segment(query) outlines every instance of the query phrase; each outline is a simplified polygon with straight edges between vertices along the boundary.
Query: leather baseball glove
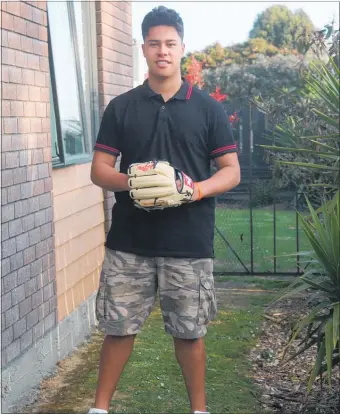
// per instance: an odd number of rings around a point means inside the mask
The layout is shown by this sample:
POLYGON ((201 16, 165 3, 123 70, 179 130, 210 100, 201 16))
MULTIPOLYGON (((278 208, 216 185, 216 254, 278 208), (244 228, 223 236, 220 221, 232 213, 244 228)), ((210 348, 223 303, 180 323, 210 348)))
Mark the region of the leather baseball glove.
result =
POLYGON ((169 162, 165 161, 159 161, 155 160, 147 162, 131 164, 128 169, 128 174, 129 178, 128 183, 131 189, 130 196, 134 201, 135 206, 148 211, 162 209, 170 207, 175 207, 191 201, 194 191, 194 183, 191 178, 179 170, 171 166, 169 162))

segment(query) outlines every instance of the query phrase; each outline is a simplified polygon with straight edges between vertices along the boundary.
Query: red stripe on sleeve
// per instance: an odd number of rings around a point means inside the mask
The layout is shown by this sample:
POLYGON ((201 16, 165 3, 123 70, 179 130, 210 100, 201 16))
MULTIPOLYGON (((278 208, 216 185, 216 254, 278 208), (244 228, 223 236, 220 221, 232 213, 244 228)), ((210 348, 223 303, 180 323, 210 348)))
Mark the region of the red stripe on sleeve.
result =
POLYGON ((230 150, 238 148, 236 146, 236 144, 234 144, 232 145, 226 146, 218 148, 211 152, 211 155, 213 155, 221 152, 230 150))
POLYGON ((113 153, 118 154, 121 152, 117 149, 103 144, 97 143, 95 145, 95 148, 102 149, 104 149, 113 153))

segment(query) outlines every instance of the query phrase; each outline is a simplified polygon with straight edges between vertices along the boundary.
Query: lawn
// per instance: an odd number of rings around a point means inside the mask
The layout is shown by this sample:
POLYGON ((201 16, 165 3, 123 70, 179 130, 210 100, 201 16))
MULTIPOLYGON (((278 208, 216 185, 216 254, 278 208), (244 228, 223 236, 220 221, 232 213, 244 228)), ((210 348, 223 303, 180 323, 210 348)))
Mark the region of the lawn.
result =
MULTIPOLYGON (((218 229, 228 241, 232 248, 240 258, 247 269, 251 270, 251 245, 250 216, 249 209, 224 208, 218 207, 216 210, 216 225, 218 229)), ((274 271, 274 212, 270 209, 253 209, 253 238, 254 272, 261 272, 265 273, 274 271)), ((276 211, 276 256, 280 256, 294 253, 297 251, 296 230, 296 215, 295 211, 279 211, 276 211)), ((217 261, 216 269, 228 271, 229 273, 244 272, 244 268, 230 248, 226 243, 218 232, 215 232, 215 254, 217 261)), ((283 272, 296 271, 296 257, 276 257, 276 272, 283 272)), ((301 228, 299 230, 299 251, 309 250, 308 243, 301 228)))
MULTIPOLYGON (((260 333, 260 325, 264 307, 273 297, 273 293, 266 292, 258 293, 246 292, 237 295, 227 290, 218 290, 219 313, 217 318, 211 325, 206 339, 207 359, 207 394, 210 413, 238 413, 249 414, 261 412, 255 395, 258 391, 251 379, 251 364, 247 357, 250 349, 255 346, 257 338, 260 333)), ((129 413, 189 413, 190 409, 180 369, 174 355, 172 339, 164 333, 160 309, 156 307, 137 339, 134 352, 122 377, 112 403, 112 412, 129 413)), ((99 351, 102 339, 101 334, 94 334, 90 343, 79 351, 77 367, 72 362, 72 357, 61 364, 60 378, 51 379, 49 386, 42 388, 51 390, 41 396, 41 403, 33 408, 42 412, 67 413, 85 412, 93 401, 96 386, 99 351)))

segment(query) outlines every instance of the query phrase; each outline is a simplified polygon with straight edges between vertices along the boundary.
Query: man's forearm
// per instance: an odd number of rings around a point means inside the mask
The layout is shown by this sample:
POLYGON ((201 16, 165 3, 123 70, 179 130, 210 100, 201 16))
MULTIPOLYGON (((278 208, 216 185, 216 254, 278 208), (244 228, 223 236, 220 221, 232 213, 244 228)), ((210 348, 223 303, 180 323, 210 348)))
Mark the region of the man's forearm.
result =
POLYGON ((106 190, 114 192, 129 191, 130 187, 128 185, 128 175, 119 172, 115 169, 106 164, 102 164, 99 166, 93 166, 91 172, 91 179, 94 184, 106 190))
POLYGON ((240 183, 240 169, 237 167, 231 166, 233 167, 224 167, 219 170, 210 178, 204 181, 198 182, 204 197, 214 197, 221 194, 231 190, 235 187, 240 183))

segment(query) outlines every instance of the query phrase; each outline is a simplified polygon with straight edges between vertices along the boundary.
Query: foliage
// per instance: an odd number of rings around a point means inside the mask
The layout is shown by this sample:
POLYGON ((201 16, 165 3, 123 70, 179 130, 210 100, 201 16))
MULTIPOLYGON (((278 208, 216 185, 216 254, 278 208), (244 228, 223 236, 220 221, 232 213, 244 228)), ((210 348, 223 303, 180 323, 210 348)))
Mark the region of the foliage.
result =
POLYGON ((268 8, 260 14, 257 17, 249 34, 249 38, 262 38, 266 40, 271 44, 278 48, 294 49, 299 50, 307 41, 311 32, 313 31, 313 25, 310 19, 304 11, 300 9, 293 13, 288 7, 281 5, 275 5, 268 8))
POLYGON ((275 197, 275 182, 272 180, 256 180, 253 184, 252 188, 251 207, 262 207, 267 206, 273 204, 275 197))
POLYGON ((192 56, 201 64, 203 69, 214 69, 227 66, 234 64, 242 65, 247 64, 253 64, 259 55, 263 55, 267 57, 271 57, 279 54, 283 56, 290 55, 298 55, 298 51, 285 48, 279 48, 269 43, 266 39, 260 38, 255 38, 253 39, 248 39, 247 41, 230 46, 224 47, 218 42, 208 46, 201 51, 190 52, 182 59, 182 72, 184 76, 188 73, 192 56))
MULTIPOLYGON (((298 90, 282 91, 281 103, 295 102, 295 106, 286 107, 284 115, 275 117, 281 121, 274 130, 274 136, 278 145, 264 147, 276 153, 279 164, 295 170, 302 168, 311 176, 311 182, 303 183, 320 191, 320 187, 330 189, 331 200, 324 198, 319 209, 315 210, 308 198, 306 200, 310 213, 309 218, 299 215, 304 233, 309 240, 312 250, 300 255, 309 258, 309 266, 304 269, 304 275, 293 283, 285 297, 306 291, 314 292, 314 303, 309 314, 300 320, 294 328, 286 349, 290 347, 293 341, 306 329, 305 339, 300 343, 300 350, 289 358, 289 361, 313 346, 317 346, 317 356, 309 379, 308 390, 309 392, 316 377, 326 371, 330 384, 332 376, 332 368, 340 362, 340 253, 340 196, 339 192, 340 178, 339 164, 340 160, 340 137, 339 78, 340 72, 335 60, 331 57, 328 62, 320 59, 312 63, 303 78, 303 84, 298 90), (289 158, 283 158, 281 154, 289 158)), ((277 103, 271 102, 276 111, 278 107, 277 103)))
POLYGON ((310 211, 311 219, 305 218, 300 214, 301 224, 313 250, 305 253, 311 264, 308 271, 289 287, 289 292, 280 298, 291 296, 308 290, 314 293, 314 304, 309 314, 299 321, 294 328, 285 351, 284 356, 294 340, 298 338, 304 329, 306 330, 305 336, 300 345, 300 349, 286 361, 291 360, 313 346, 317 345, 317 356, 308 383, 309 392, 316 377, 327 370, 328 383, 331 384, 333 366, 340 364, 340 239, 340 195, 338 191, 333 204, 323 203, 319 216, 307 199, 308 206, 310 211))
MULTIPOLYGON (((294 180, 295 185, 304 191, 314 186, 315 192, 309 192, 314 198, 320 196, 320 187, 335 190, 340 186, 340 174, 339 170, 340 156, 340 139, 339 120, 340 116, 339 101, 339 92, 340 86, 339 77, 340 71, 332 59, 327 64, 321 61, 312 63, 301 88, 287 92, 283 91, 281 96, 277 96, 266 101, 265 112, 270 113, 270 104, 278 111, 278 101, 289 109, 283 112, 283 116, 275 115, 276 119, 281 122, 273 129, 274 145, 262 146, 270 151, 269 155, 272 159, 277 160, 277 176, 285 181, 294 180), (287 116, 287 111, 291 112, 287 116)), ((263 110, 263 100, 257 99, 258 107, 263 110)))
POLYGON ((297 56, 309 49, 314 51, 313 34, 319 33, 314 28, 312 22, 303 10, 298 10, 294 13, 289 10, 286 6, 276 5, 266 9, 264 12, 259 15, 255 21, 249 37, 246 41, 225 47, 218 42, 212 44, 207 46, 202 50, 188 53, 182 60, 182 71, 185 76, 188 72, 192 56, 201 63, 203 70, 212 69, 212 70, 234 64, 241 65, 246 65, 253 64, 260 55, 268 57, 279 55, 285 56, 289 55, 293 55, 297 56))
POLYGON ((195 85, 201 89, 204 84, 203 80, 202 71, 202 64, 193 56, 192 55, 188 62, 187 69, 187 73, 185 77, 190 84, 195 85))
POLYGON ((259 55, 253 64, 240 65, 234 64, 218 68, 215 70, 203 70, 204 82, 204 89, 210 91, 214 90, 217 84, 220 89, 228 94, 228 99, 232 101, 237 106, 241 107, 248 104, 250 98, 255 96, 260 95, 264 98, 269 97, 273 90, 283 88, 298 87, 300 83, 300 73, 306 66, 303 62, 301 66, 301 59, 294 56, 284 56, 280 55, 269 57, 259 55))
MULTIPOLYGON (((185 77, 189 83, 196 86, 201 89, 204 84, 203 80, 202 69, 202 65, 192 56, 191 62, 188 73, 185 77)), ((221 93, 221 88, 217 85, 215 91, 210 93, 209 95, 219 102, 223 102, 227 99, 228 95, 221 93)), ((229 116, 229 121, 232 128, 236 128, 239 118, 236 112, 235 112, 229 116)))

